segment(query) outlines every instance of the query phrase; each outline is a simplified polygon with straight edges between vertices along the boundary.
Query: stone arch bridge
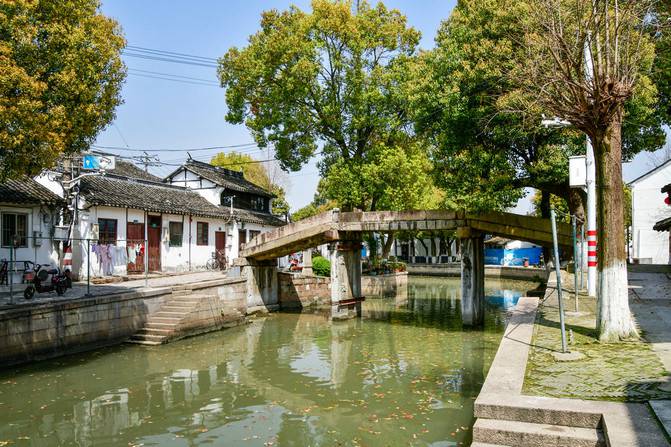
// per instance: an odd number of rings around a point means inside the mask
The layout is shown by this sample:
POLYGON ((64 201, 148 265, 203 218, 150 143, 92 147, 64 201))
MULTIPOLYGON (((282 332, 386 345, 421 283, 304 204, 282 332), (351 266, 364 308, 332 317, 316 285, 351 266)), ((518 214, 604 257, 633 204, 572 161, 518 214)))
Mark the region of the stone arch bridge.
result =
MULTIPOLYGON (((454 230, 461 243, 462 318, 465 325, 478 325, 482 323, 484 310, 484 234, 495 235, 551 246, 553 241, 551 222, 547 219, 501 212, 493 212, 476 214, 460 211, 342 212, 335 210, 283 226, 257 236, 245 245, 234 265, 240 267, 240 273, 248 279, 247 298, 249 307, 266 306, 277 302, 276 258, 329 242, 332 251, 331 278, 331 294, 332 316, 336 318, 348 318, 360 313, 361 293, 361 241, 363 232, 376 232, 454 230)), ((572 236, 570 224, 557 223, 558 242, 561 246, 572 247, 572 236)))

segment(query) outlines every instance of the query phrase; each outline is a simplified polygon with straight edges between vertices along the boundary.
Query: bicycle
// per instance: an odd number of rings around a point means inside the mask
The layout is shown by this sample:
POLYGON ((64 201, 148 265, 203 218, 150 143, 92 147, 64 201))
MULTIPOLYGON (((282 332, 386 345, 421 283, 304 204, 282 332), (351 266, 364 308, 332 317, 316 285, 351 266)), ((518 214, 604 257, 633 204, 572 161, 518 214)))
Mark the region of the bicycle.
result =
POLYGON ((207 261, 206 266, 206 270, 217 270, 226 271, 228 267, 228 262, 223 250, 219 250, 212 253, 212 257, 207 261))

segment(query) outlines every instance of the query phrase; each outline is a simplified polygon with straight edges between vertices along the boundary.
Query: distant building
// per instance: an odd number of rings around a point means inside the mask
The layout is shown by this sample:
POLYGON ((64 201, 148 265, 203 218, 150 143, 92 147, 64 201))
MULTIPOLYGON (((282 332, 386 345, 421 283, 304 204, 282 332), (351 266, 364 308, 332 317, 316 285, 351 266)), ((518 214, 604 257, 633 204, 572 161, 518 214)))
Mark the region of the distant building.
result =
MULTIPOLYGON (((660 232, 669 232, 671 229, 671 209, 666 214, 670 217, 667 217, 655 223, 653 230, 660 232)), ((661 188, 661 192, 671 199, 671 183, 661 188)), ((664 235, 667 239, 671 238, 671 234, 669 235, 664 235)), ((670 257, 671 259, 671 252, 670 257)))
POLYGON ((632 217, 630 257, 632 262, 651 264, 669 264, 669 239, 668 235, 654 230, 655 223, 669 216, 670 208, 665 202, 667 195, 661 189, 671 182, 671 160, 670 160, 646 173, 629 183, 632 195, 632 217))
MULTIPOLYGON (((83 176, 79 181, 77 207, 72 244, 72 268, 76 278, 85 278, 89 273, 89 259, 91 276, 123 275, 144 272, 145 267, 151 272, 176 272, 203 269, 216 252, 222 251, 229 261, 238 256, 239 245, 260 233, 286 223, 269 211, 272 194, 246 180, 241 173, 214 167, 205 163, 186 163, 165 180, 144 171, 132 163, 117 159, 115 168, 100 175, 83 176), (222 204, 222 198, 227 195, 236 195, 232 207, 230 203, 222 204), (219 175, 201 175, 210 171, 219 175)), ((37 179, 47 188, 41 188, 53 196, 64 194, 61 184, 51 174, 37 179)))

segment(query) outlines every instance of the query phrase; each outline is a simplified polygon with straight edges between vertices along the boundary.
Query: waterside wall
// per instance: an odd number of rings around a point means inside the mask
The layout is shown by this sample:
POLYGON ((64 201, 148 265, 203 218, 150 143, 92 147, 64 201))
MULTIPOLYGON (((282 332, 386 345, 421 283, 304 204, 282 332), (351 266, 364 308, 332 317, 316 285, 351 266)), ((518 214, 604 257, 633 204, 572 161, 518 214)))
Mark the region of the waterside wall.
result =
POLYGON ((94 297, 55 301, 42 304, 21 304, 0 311, 0 367, 57 357, 121 343, 142 328, 150 315, 158 311, 164 302, 175 295, 193 292, 207 296, 183 319, 180 328, 185 336, 230 326, 234 320, 242 322, 246 311, 246 285, 244 280, 239 279, 210 281, 185 286, 163 287, 140 290, 125 291, 120 293, 94 297))
MULTIPOLYGON (((537 281, 547 281, 547 270, 542 268, 528 267, 504 266, 499 266, 485 265, 485 277, 537 281)), ((431 276, 453 276, 457 277, 461 276, 461 267, 460 263, 451 263, 447 264, 407 264, 408 273, 412 275, 431 276)))

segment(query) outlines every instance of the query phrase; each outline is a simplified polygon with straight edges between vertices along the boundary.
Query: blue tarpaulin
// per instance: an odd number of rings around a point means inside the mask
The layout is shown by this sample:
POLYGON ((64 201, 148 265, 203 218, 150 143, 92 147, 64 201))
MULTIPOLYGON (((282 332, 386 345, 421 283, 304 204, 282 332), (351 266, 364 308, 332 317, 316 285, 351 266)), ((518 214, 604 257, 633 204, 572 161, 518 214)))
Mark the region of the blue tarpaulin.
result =
POLYGON ((542 254, 542 247, 533 247, 531 248, 509 249, 485 249, 485 265, 491 265, 514 266, 520 266, 524 265, 524 260, 527 259, 530 265, 539 265, 542 254))

